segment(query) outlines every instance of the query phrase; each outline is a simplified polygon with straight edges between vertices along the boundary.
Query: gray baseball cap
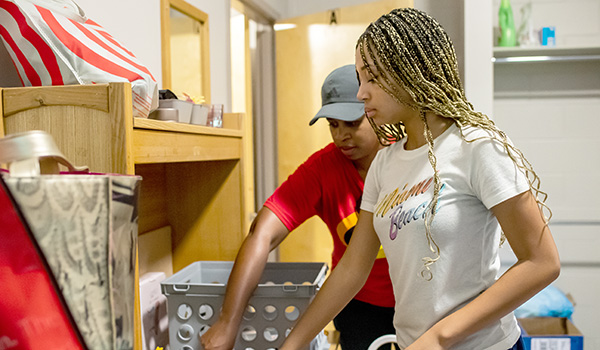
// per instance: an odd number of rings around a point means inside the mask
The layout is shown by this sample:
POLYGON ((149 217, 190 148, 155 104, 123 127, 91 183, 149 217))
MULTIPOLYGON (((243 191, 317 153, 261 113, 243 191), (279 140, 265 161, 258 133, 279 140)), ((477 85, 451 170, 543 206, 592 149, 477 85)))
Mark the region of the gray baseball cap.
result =
POLYGON ((346 65, 332 71, 326 78, 322 86, 322 107, 309 123, 309 125, 313 125, 319 118, 332 118, 345 121, 354 121, 360 118, 364 115, 364 103, 356 98, 359 88, 354 65, 346 65))

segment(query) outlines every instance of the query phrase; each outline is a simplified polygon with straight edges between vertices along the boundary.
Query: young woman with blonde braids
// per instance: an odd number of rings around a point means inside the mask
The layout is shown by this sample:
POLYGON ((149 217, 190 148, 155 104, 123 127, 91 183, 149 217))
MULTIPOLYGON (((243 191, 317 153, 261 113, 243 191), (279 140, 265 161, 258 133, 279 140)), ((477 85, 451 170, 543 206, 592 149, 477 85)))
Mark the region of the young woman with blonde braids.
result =
POLYGON ((490 350, 522 349, 520 330, 512 311, 557 278, 560 268, 559 257, 544 214, 546 194, 539 189, 539 178, 523 155, 486 115, 476 111, 466 99, 459 77, 454 49, 445 31, 433 18, 418 10, 407 8, 392 11, 371 24, 357 41, 356 68, 360 85, 358 98, 365 102, 365 111, 379 138, 387 142, 394 131, 403 130, 407 135, 379 152, 372 164, 366 179, 360 216, 347 252, 283 345, 282 350, 298 349, 311 340, 360 288, 381 244, 388 259, 396 302, 394 324, 399 346, 406 350, 435 350, 439 349, 490 350), (500 264, 498 250, 505 236, 519 261, 498 278, 500 264))

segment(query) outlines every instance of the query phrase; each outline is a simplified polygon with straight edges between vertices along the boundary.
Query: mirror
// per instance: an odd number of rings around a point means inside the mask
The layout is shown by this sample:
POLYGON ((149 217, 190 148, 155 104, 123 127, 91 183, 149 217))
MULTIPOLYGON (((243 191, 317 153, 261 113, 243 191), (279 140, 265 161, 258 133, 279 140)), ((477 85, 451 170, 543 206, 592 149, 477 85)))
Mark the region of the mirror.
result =
POLYGON ((205 103, 210 103, 210 80, 209 47, 208 15, 190 4, 183 0, 161 0, 162 63, 163 89, 170 89, 180 98, 185 98, 180 94, 185 93, 197 100, 203 99, 205 103))

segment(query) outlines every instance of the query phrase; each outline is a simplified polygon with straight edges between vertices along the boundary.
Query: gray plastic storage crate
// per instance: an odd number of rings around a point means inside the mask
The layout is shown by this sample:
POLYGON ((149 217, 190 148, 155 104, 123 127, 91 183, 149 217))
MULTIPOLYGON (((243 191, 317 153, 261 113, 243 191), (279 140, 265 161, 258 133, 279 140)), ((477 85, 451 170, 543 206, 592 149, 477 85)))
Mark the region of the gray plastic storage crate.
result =
MULTIPOLYGON (((328 269, 325 263, 270 263, 266 267, 258 286, 250 300, 243 317, 235 345, 235 350, 265 350, 279 347, 299 317, 306 309, 324 280, 328 269)), ((224 297, 226 285, 234 262, 208 261, 199 261, 191 264, 165 280, 161 283, 162 293, 167 297, 170 350, 202 350, 198 336, 205 333, 218 318, 224 297)))

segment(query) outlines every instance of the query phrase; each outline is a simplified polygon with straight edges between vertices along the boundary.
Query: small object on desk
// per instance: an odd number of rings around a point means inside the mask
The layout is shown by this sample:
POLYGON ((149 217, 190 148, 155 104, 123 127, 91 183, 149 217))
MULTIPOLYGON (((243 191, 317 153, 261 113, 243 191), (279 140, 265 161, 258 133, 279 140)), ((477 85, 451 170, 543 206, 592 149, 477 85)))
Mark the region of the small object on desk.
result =
POLYGON ((532 2, 530 1, 521 7, 521 23, 517 31, 517 42, 520 47, 534 47, 540 45, 540 41, 539 36, 533 28, 532 9, 532 2))
POLYGON ((207 125, 213 127, 217 127, 222 128, 223 105, 224 104, 212 104, 209 112, 208 115, 207 125))
POLYGON ((509 0, 501 0, 498 16, 499 16, 499 20, 500 34, 498 45, 499 46, 511 47, 516 46, 517 42, 516 32, 512 8, 509 0))
POLYGON ((549 26, 547 27, 543 27, 541 31, 541 45, 544 46, 549 46, 554 47, 556 44, 555 27, 553 26, 549 26))
POLYGON ((178 110, 178 122, 185 123, 189 124, 191 118, 192 110, 194 103, 186 101, 177 99, 166 99, 164 100, 159 100, 159 108, 174 108, 178 110))
POLYGON ((168 89, 163 89, 165 90, 159 90, 159 99, 177 99, 178 97, 172 91, 168 89))
POLYGON ((150 119, 160 120, 167 121, 172 121, 176 122, 179 120, 178 111, 177 109, 173 108, 159 108, 150 113, 149 118, 150 119))
POLYGON ((192 111, 191 120, 190 119, 191 124, 200 125, 206 126, 207 124, 208 116, 210 108, 210 106, 205 104, 194 104, 193 107, 192 111))

